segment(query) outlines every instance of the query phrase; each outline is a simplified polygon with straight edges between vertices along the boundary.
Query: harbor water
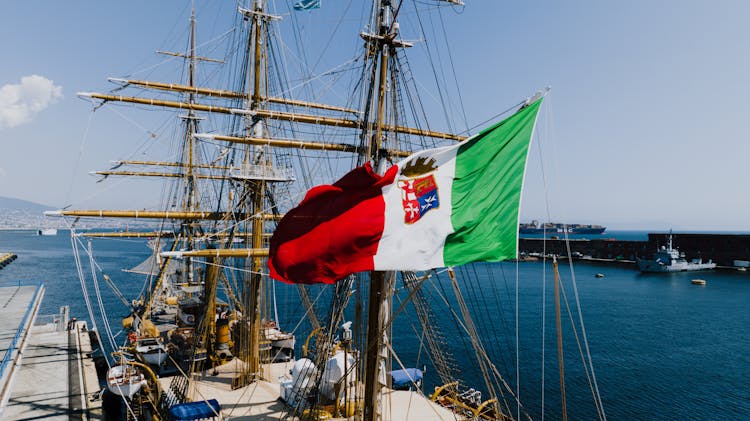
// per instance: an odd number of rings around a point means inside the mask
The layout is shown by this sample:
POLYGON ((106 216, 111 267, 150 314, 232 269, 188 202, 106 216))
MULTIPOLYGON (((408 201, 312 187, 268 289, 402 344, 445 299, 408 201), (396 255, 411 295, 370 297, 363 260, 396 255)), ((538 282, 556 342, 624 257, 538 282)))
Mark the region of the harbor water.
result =
MULTIPOLYGON (((568 419, 598 419, 583 364, 576 339, 587 338, 597 384, 608 420, 750 420, 750 272, 721 271, 646 275, 638 273, 634 265, 576 264, 573 269, 577 283, 572 284, 572 270, 563 262, 560 267, 565 298, 562 312, 568 419), (580 328, 576 303, 576 290, 586 331, 580 328), (706 286, 692 285, 691 279, 706 279, 706 286), (571 318, 577 325, 573 333, 571 318), (566 301, 572 310, 568 315, 566 301)), ((523 409, 534 420, 542 419, 542 389, 544 394, 544 419, 560 419, 560 399, 551 266, 540 261, 534 262, 471 265, 458 271, 460 281, 462 272, 469 271, 475 280, 462 286, 467 307, 475 310, 474 317, 488 353, 512 390, 519 389, 523 409), (518 302, 518 355, 520 384, 516 375, 516 302, 518 302)), ((0 271, 0 285, 44 283, 48 288, 39 314, 56 313, 61 305, 69 305, 72 316, 88 320, 88 312, 73 259, 69 232, 61 230, 57 236, 37 236, 35 231, 0 231, 0 251, 18 254, 18 259, 0 271)), ((146 258, 150 252, 143 240, 94 240, 96 261, 127 299, 134 299, 144 286, 140 276, 122 272, 120 268, 133 267, 146 258)), ((393 342, 400 359, 420 367, 426 366, 425 391, 429 394, 437 381, 410 322, 398 322, 394 323, 393 342)), ((277 283, 279 321, 288 331, 298 326, 298 344, 306 335, 296 288, 277 283)), ((97 273, 105 309, 118 341, 124 339, 119 324, 128 311, 97 273)), ((463 374, 481 384, 481 373, 465 354, 455 350, 454 355, 460 366, 467 366, 463 374)), ((440 311, 440 286, 432 286, 425 294, 436 302, 438 316, 456 311, 450 299, 440 311)), ((88 262, 84 259, 92 308, 98 313, 88 262)), ((645 232, 622 233, 633 239, 645 238, 645 232)), ((446 320, 446 328, 460 329, 446 320)), ((516 412, 515 402, 508 405, 516 412)), ((414 312, 407 306, 404 312, 414 312)))

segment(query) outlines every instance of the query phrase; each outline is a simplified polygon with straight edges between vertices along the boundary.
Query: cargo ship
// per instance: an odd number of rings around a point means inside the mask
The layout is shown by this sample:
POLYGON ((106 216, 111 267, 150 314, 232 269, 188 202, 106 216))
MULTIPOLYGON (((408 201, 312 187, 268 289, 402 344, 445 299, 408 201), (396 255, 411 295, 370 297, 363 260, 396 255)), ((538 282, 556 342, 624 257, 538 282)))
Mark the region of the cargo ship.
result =
POLYGON ((524 234, 562 233, 575 234, 594 234, 596 235, 603 234, 606 229, 606 227, 600 225, 582 224, 573 224, 555 223, 549 222, 541 224, 536 220, 534 220, 530 223, 523 223, 519 224, 519 233, 524 234))

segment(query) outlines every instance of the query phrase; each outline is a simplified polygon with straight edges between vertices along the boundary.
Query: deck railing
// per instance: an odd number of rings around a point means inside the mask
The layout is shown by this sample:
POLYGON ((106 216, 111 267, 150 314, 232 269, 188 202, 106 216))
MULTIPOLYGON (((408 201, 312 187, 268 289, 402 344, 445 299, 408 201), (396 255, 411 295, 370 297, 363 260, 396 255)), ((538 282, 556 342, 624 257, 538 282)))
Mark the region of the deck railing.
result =
POLYGON ((31 301, 27 309, 13 339, 10 343, 0 364, 0 378, 2 378, 6 367, 10 361, 12 356, 18 345, 18 341, 27 323, 28 318, 32 310, 37 303, 38 298, 44 284, 39 283, 31 301))

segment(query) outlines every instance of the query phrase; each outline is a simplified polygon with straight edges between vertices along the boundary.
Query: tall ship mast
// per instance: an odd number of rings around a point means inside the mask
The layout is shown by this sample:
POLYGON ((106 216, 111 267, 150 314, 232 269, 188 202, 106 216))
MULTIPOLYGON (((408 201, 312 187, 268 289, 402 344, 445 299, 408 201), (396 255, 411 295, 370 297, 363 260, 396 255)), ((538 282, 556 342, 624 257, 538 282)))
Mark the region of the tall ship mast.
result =
MULTIPOLYGON (((346 68, 354 81, 340 104, 321 103, 314 95, 303 100, 289 94, 309 91, 294 89, 284 77, 288 73, 278 27, 294 20, 270 10, 266 0, 253 0, 238 7, 229 56, 221 59, 198 56, 196 8, 191 11, 187 52, 160 52, 169 57, 183 60, 186 66, 183 83, 126 78, 109 79, 118 86, 110 93, 79 93, 97 105, 123 104, 177 114, 182 128, 173 145, 175 159, 117 161, 111 169, 93 172, 102 178, 129 177, 165 180, 164 200, 158 209, 67 209, 48 213, 69 219, 75 255, 82 267, 81 251, 91 259, 93 277, 97 273, 92 238, 148 238, 152 252, 146 261, 129 271, 147 276, 142 293, 133 299, 122 296, 112 275, 97 269, 131 312, 121 323, 128 339, 118 344, 109 327, 105 327, 100 342, 109 348, 107 381, 110 394, 122 402, 121 411, 127 419, 173 418, 189 408, 203 415, 280 419, 524 419, 531 418, 520 403, 516 387, 493 357, 503 356, 496 343, 485 344, 492 322, 467 304, 466 294, 481 294, 482 282, 471 267, 359 271, 343 276, 330 285, 306 285, 316 280, 306 278, 291 286, 269 279, 269 243, 280 221, 304 199, 304 192, 318 184, 330 184, 352 168, 369 165, 380 177, 418 150, 462 144, 471 134, 437 130, 452 124, 434 123, 417 97, 419 89, 405 52, 416 43, 403 39, 399 18, 407 6, 402 1, 374 0, 367 23, 358 35, 362 44, 361 54, 346 68), (399 355, 396 326, 416 330, 430 368, 432 392, 424 388, 425 374, 418 361, 404 361, 399 355), (77 232, 78 218, 114 218, 147 222, 145 230, 77 232), (299 308, 304 316, 293 326, 284 326, 278 314, 276 289, 298 294, 281 305, 299 308), (222 87, 204 87, 197 74, 204 67, 228 68, 228 83, 222 87), (471 370, 460 369, 457 354, 471 355, 471 370), (399 324, 408 306, 411 318, 408 324, 399 324)), ((430 4, 441 8, 463 6, 459 0, 436 1, 430 4)), ((510 109, 515 112, 534 102, 526 99, 510 109)), ((316 2, 301 1, 294 8, 306 9, 316 2)), ((600 399, 595 404, 600 418, 604 415, 600 399)), ((339 70, 323 75, 335 78, 339 70)))

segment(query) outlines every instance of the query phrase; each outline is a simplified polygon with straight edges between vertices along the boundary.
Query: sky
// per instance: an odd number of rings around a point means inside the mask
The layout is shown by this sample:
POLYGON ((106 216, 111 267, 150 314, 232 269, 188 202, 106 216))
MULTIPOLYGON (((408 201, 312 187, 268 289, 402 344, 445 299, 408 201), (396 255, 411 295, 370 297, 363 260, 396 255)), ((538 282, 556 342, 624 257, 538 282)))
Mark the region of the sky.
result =
MULTIPOLYGON (((743 190, 750 177, 747 134, 750 55, 748 51, 750 3, 743 1, 522 1, 466 0, 466 6, 440 8, 444 26, 431 29, 446 32, 449 45, 429 44, 419 39, 417 16, 406 13, 401 18, 402 35, 417 42, 408 53, 413 64, 426 60, 425 45, 454 71, 468 127, 474 127, 547 85, 552 87, 538 124, 539 137, 530 152, 520 220, 534 219, 606 225, 611 229, 750 231, 750 195, 743 190)), ((163 120, 141 115, 141 111, 106 106, 92 113, 92 105, 74 95, 79 91, 108 92, 112 87, 105 78, 129 75, 157 80, 165 60, 153 51, 185 48, 190 2, 185 0, 133 1, 122 4, 89 0, 70 2, 6 2, 0 15, 0 147, 0 195, 56 206, 130 208, 138 191, 147 192, 137 206, 150 207, 159 191, 141 184, 98 183, 87 171, 108 168, 110 160, 123 158, 159 132, 163 120)), ((322 9, 290 15, 287 2, 272 1, 272 8, 285 11, 283 24, 298 24, 311 42, 308 59, 319 54, 313 72, 333 68, 362 45, 356 35, 365 28, 358 18, 369 11, 360 1, 324 0, 322 9)), ((196 2, 200 40, 212 40, 228 28, 237 2, 214 0, 196 2)), ((430 67, 416 65, 430 77, 430 67)))

